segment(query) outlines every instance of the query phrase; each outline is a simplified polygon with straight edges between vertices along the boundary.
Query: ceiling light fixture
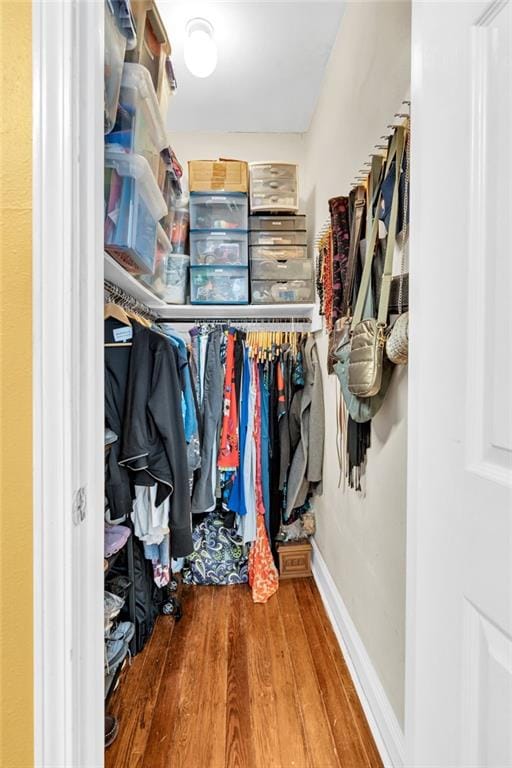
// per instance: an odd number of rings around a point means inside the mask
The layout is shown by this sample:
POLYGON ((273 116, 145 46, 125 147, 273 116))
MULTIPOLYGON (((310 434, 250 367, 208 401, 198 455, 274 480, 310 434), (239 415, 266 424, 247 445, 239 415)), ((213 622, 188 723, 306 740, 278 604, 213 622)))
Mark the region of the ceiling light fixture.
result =
POLYGON ((195 76, 201 78, 209 77, 215 69, 217 64, 217 47, 213 37, 214 29, 210 22, 203 18, 194 18, 189 20, 186 26, 186 37, 184 47, 184 53, 185 63, 190 72, 195 76))

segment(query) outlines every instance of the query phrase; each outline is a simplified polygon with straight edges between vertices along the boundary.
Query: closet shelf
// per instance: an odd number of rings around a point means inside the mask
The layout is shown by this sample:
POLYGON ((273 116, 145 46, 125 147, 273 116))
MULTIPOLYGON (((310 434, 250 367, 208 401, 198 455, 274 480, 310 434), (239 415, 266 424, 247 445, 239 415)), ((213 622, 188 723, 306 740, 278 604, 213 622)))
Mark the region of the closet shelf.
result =
POLYGON ((184 321, 205 318, 225 318, 231 320, 242 318, 268 318, 291 319, 303 317, 311 318, 312 330, 317 330, 318 326, 316 309, 316 305, 312 303, 304 304, 271 304, 249 305, 170 305, 160 299, 116 262, 109 254, 105 253, 104 258, 104 278, 116 285, 157 313, 159 319, 173 318, 175 321, 178 317, 184 321))

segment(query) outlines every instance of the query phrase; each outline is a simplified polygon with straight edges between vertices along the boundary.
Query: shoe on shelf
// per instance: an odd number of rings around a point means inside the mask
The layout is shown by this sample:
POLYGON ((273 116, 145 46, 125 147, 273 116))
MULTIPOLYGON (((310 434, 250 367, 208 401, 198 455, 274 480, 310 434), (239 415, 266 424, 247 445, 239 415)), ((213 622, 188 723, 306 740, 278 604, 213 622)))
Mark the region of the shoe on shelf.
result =
POLYGON ((131 530, 129 527, 120 525, 105 525, 104 534, 104 557, 109 558, 118 552, 123 548, 131 534, 131 530))
POLYGON ((111 715, 105 714, 105 748, 109 747, 113 743, 117 736, 119 728, 117 718, 111 715))
POLYGON ((112 673, 123 661, 128 653, 129 652, 128 643, 122 639, 112 640, 108 637, 105 642, 105 669, 108 674, 112 673))
POLYGON ((133 622, 125 621, 117 624, 117 627, 113 628, 109 634, 107 639, 113 641, 120 640, 126 642, 128 645, 133 638, 135 631, 135 626, 133 622))
POLYGON ((107 581, 106 586, 107 590, 113 594, 121 598, 126 599, 127 592, 132 584, 131 580, 126 576, 122 574, 118 574, 111 578, 107 576, 107 581))
POLYGON ((126 601, 122 598, 105 590, 104 595, 104 614, 105 620, 112 619, 116 617, 119 613, 125 602, 126 601))

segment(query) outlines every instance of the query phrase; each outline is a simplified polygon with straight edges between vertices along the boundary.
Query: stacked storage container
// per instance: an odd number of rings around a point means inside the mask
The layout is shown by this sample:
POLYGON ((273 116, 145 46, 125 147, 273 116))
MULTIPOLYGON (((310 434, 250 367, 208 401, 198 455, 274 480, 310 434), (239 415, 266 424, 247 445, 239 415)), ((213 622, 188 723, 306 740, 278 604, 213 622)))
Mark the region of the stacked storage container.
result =
POLYGON ((250 216, 250 255, 252 304, 288 303, 314 303, 314 265, 312 259, 308 258, 306 224, 305 215, 279 216, 260 216, 250 216))
POLYGON ((183 252, 186 239, 180 229, 183 248, 178 256, 173 251, 171 242, 174 224, 174 215, 181 188, 176 171, 182 173, 168 141, 160 104, 167 103, 165 74, 170 47, 153 0, 137 0, 132 4, 136 25, 136 37, 122 45, 121 36, 131 18, 129 6, 119 0, 107 0, 105 35, 106 59, 109 63, 105 75, 105 250, 128 271, 142 280, 159 296, 170 303, 185 303, 189 259, 183 252), (158 47, 158 57, 152 49, 151 45, 158 47), (132 62, 121 62, 124 56, 132 62))
POLYGON ((190 193, 190 247, 191 269, 191 304, 247 304, 249 299, 248 253, 248 203, 247 194, 242 192, 195 192, 190 193))

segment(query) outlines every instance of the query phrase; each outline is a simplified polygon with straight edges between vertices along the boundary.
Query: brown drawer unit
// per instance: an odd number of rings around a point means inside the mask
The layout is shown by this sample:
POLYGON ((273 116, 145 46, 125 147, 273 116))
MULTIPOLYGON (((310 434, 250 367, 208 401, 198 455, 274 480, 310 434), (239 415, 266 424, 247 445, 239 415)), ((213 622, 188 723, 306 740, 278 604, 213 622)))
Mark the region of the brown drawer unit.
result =
POLYGON ((312 548, 309 541, 302 541, 298 542, 285 542, 277 544, 279 562, 280 579, 295 578, 311 577, 311 554, 312 548))

